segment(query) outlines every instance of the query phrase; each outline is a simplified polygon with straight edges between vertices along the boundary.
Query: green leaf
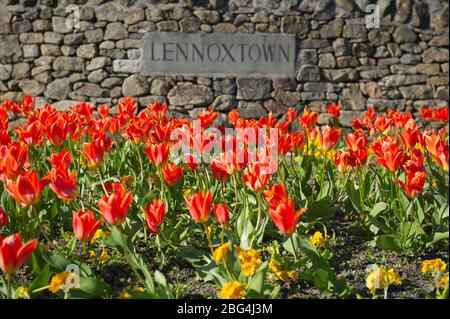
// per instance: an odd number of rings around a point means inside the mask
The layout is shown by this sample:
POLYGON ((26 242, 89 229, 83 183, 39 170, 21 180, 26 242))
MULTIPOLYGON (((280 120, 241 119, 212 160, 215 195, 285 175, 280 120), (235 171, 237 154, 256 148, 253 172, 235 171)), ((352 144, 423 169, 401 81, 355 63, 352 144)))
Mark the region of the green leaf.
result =
POLYGON ((319 268, 320 269, 316 269, 313 273, 313 277, 314 283, 316 287, 317 288, 322 291, 325 290, 327 290, 329 285, 329 280, 328 273, 326 270, 319 268))
POLYGON ((111 289, 109 285, 101 279, 89 277, 81 277, 80 280, 80 290, 88 294, 89 296, 94 297, 99 297, 111 294, 111 289))
POLYGON ((346 186, 347 193, 349 197, 350 202, 351 202, 353 207, 358 213, 362 214, 363 212, 360 200, 360 196, 359 195, 356 191, 354 187, 352 182, 348 182, 346 186))
POLYGON ((155 270, 154 274, 155 280, 157 283, 165 287, 167 286, 167 282, 165 277, 160 271, 156 270, 155 270))
POLYGON ((426 247, 429 247, 435 243, 441 240, 445 239, 449 240, 449 231, 445 232, 437 232, 433 234, 431 240, 426 243, 426 247))
POLYGON ((378 214, 379 214, 384 211, 388 209, 390 207, 384 202, 379 202, 375 204, 369 214, 370 216, 374 218, 378 216, 378 214))
POLYGON ((328 196, 326 196, 320 200, 312 202, 308 207, 308 209, 302 217, 302 218, 305 222, 309 222, 331 218, 338 210, 337 208, 333 207, 329 207, 330 203, 330 200, 328 196))
POLYGON ((51 275, 50 270, 50 266, 47 264, 33 281, 28 288, 31 297, 35 297, 43 291, 37 292, 35 293, 34 291, 40 288, 47 286, 49 282, 51 275))
POLYGON ((388 235, 381 235, 376 238, 376 245, 379 249, 383 249, 390 250, 399 251, 400 249, 395 239, 388 235))

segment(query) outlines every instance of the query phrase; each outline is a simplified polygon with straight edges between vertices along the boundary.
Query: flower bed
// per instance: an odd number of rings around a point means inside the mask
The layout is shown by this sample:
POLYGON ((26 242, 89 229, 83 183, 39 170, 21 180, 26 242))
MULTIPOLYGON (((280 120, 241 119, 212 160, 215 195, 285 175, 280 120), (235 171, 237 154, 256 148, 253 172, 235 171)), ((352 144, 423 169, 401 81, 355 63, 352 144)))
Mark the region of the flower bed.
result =
POLYGON ((111 115, 109 106, 94 107, 87 103, 76 104, 67 112, 60 112, 46 104, 35 111, 33 98, 27 97, 22 103, 4 102, 0 108, 0 176, 2 183, 0 218, 0 268, 2 272, 0 298, 88 298, 95 297, 148 298, 206 297, 221 298, 338 297, 413 297, 444 298, 448 297, 448 191, 449 152, 448 137, 448 108, 422 109, 420 120, 410 114, 392 110, 380 115, 372 109, 353 121, 353 128, 345 133, 339 126, 340 107, 329 105, 330 124, 317 127, 318 114, 307 109, 300 114, 290 108, 281 120, 270 116, 254 120, 242 119, 235 110, 227 114, 231 128, 213 127, 218 114, 208 109, 194 120, 167 117, 167 105, 153 103, 137 114, 137 102, 128 97, 118 101, 117 114, 111 115), (8 112, 26 116, 26 122, 12 131, 8 130, 8 112), (439 122, 442 129, 432 129, 439 122))

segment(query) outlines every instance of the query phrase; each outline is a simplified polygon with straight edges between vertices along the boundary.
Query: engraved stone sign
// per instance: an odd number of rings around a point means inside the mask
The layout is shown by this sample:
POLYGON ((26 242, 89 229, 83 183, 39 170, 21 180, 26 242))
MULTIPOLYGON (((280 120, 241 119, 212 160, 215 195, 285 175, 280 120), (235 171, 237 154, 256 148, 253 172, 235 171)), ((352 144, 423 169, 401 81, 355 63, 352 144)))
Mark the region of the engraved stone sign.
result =
POLYGON ((295 35, 239 34, 221 34, 162 32, 151 32, 144 39, 142 64, 144 73, 197 75, 202 74, 226 75, 230 74, 267 75, 291 75, 295 73, 296 50, 295 35))

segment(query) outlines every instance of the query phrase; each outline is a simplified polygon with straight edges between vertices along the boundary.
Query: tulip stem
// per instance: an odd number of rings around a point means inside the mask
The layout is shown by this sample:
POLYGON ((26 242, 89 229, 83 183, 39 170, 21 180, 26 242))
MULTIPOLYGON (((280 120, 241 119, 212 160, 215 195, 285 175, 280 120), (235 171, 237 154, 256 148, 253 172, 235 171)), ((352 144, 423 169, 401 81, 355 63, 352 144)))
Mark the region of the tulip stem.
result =
POLYGON ((224 242, 224 235, 225 231, 223 223, 221 226, 222 229, 221 234, 221 243, 223 246, 224 242))
POLYGON ((120 234, 123 247, 122 247, 124 252, 124 256, 127 262, 136 276, 139 281, 145 286, 147 286, 145 281, 134 266, 130 259, 128 254, 128 250, 126 242, 125 237, 122 230, 118 227, 116 228, 118 229, 120 234))
POLYGON ((55 245, 53 243, 46 232, 42 223, 41 222, 36 206, 32 206, 32 210, 37 221, 42 234, 45 239, 50 246, 57 251, 57 252, 60 256, 69 257, 64 253, 55 245))
POLYGON ((256 231, 258 230, 261 220, 261 195, 260 191, 257 191, 258 210, 258 213, 256 227, 256 231))
POLYGON ((293 235, 291 235, 290 238, 291 241, 294 254, 295 263, 296 262, 297 262, 299 258, 298 257, 297 249, 295 243, 294 238, 293 240, 293 235))
POLYGON ((7 299, 11 299, 12 283, 12 274, 8 273, 7 274, 7 299))
POLYGON ((109 196, 108 191, 106 189, 102 176, 100 170, 100 169, 97 165, 97 170, 100 182, 102 186, 104 192, 106 196, 109 196))
POLYGON ((168 245, 174 249, 177 249, 178 247, 170 241, 167 238, 161 230, 158 234, 158 236, 161 235, 161 237, 168 245))
POLYGON ((208 240, 210 251, 211 249, 211 254, 214 255, 214 251, 212 241, 210 235, 210 234, 207 227, 205 223, 203 224, 204 226, 205 232, 208 240))

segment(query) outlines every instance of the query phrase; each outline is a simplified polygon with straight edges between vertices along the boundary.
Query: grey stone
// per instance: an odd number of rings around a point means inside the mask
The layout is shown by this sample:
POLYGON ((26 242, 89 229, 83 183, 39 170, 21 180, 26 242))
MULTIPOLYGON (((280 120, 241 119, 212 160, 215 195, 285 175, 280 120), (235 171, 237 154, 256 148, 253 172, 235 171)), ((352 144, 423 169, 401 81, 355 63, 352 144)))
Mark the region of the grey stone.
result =
POLYGON ((322 38, 337 38, 341 36, 344 23, 343 19, 339 18, 336 19, 331 21, 326 24, 323 25, 320 31, 320 34, 322 38))
POLYGON ((273 79, 272 83, 275 90, 289 90, 291 91, 296 89, 296 82, 295 78, 287 77, 280 77, 282 78, 277 78, 273 79))
POLYGON ((304 91, 313 92, 334 92, 335 90, 333 84, 324 82, 309 82, 304 84, 304 91))
POLYGON ((142 68, 142 63, 138 60, 134 60, 118 59, 113 61, 113 71, 116 73, 135 73, 139 72, 142 68))
POLYGON ((151 86, 150 93, 153 95, 160 96, 164 96, 168 93, 170 88, 170 84, 165 80, 161 79, 155 79, 151 82, 151 86))
POLYGON ((429 46, 437 46, 448 47, 449 45, 449 37, 446 35, 437 35, 439 36, 435 36, 428 42, 429 46))
POLYGON ((105 31, 104 40, 117 40, 126 39, 128 36, 128 32, 127 30, 122 23, 118 22, 114 22, 107 25, 105 31))
POLYGON ((41 95, 45 88, 44 85, 33 79, 24 79, 19 81, 19 86, 22 91, 25 95, 36 96, 41 95))
POLYGON ((220 17, 218 12, 216 11, 206 10, 202 9, 198 9, 193 12, 196 17, 203 23, 208 24, 212 24, 210 25, 216 24, 220 21, 220 17))
POLYGON ((424 63, 443 62, 448 62, 449 60, 449 50, 444 48, 440 48, 432 47, 423 52, 422 57, 424 63))
POLYGON ((299 92, 291 91, 276 91, 274 95, 274 99, 286 106, 289 107, 294 107, 297 105, 300 100, 300 94, 299 92))
POLYGON ((121 11, 117 10, 115 5, 111 3, 110 4, 106 4, 96 8, 95 14, 98 21, 103 21, 114 22, 123 20, 123 14, 121 11))
POLYGON ((319 67, 322 68, 335 68, 336 66, 336 61, 332 53, 326 53, 324 54, 320 54, 319 57, 319 67))
POLYGON ((183 19, 179 22, 180 26, 181 32, 192 33, 190 32, 195 32, 199 31, 201 23, 200 22, 198 19, 198 18, 191 16, 193 17, 187 17, 183 19))
POLYGON ((435 87, 440 86, 447 86, 448 88, 449 80, 448 76, 432 76, 434 77, 429 77, 426 82, 427 84, 427 85, 435 87))
POLYGON ((383 45, 389 42, 391 38, 390 35, 390 33, 386 31, 382 31, 381 29, 372 29, 368 34, 368 38, 371 43, 375 46, 378 46, 383 45))
POLYGON ((38 45, 34 44, 29 44, 31 45, 24 45, 23 48, 23 57, 26 58, 33 58, 38 57, 40 52, 39 49, 38 45))
POLYGON ((19 36, 20 42, 22 42, 24 44, 39 44, 43 43, 43 34, 41 33, 21 33, 19 36))
POLYGON ((344 25, 343 30, 343 36, 344 38, 357 39, 367 39, 367 30, 365 26, 363 25, 344 25))
POLYGON ((239 101, 237 111, 238 111, 240 116, 244 118, 259 118, 267 115, 267 111, 266 110, 260 102, 243 101, 239 101))
POLYGON ((432 95, 432 88, 426 85, 413 85, 409 86, 401 87, 399 89, 403 97, 407 99, 423 99, 430 98, 432 95))
POLYGON ((64 33, 69 33, 73 31, 73 27, 69 24, 69 26, 66 25, 66 17, 54 16, 52 18, 52 23, 53 31, 56 32, 66 34, 64 33))
POLYGON ((333 69, 328 70, 324 70, 324 78, 329 81, 332 82, 341 82, 354 81, 358 80, 358 73, 356 70, 348 68, 344 68, 346 69, 331 70, 333 69))
POLYGON ((329 46, 331 44, 325 39, 307 39, 299 41, 299 48, 302 49, 316 49, 325 48, 329 46))
POLYGON ((51 44, 42 44, 40 48, 43 56, 59 56, 61 55, 61 51, 60 46, 51 44))
MULTIPOLYGON (((82 83, 82 85, 73 92, 75 96, 99 97, 103 97, 107 96, 108 92, 108 91, 102 88, 98 85, 93 83, 82 83)), ((69 96, 71 95, 70 93, 69 96)))
POLYGON ((368 99, 367 104, 368 106, 372 106, 376 109, 374 110, 381 112, 381 111, 385 111, 387 108, 391 108, 402 111, 406 109, 405 108, 406 104, 404 99, 368 99))
POLYGON ((317 64, 318 62, 317 50, 313 49, 301 49, 300 51, 299 49, 298 62, 300 65, 307 64, 317 64))
POLYGON ((396 8, 395 21, 401 23, 405 23, 408 18, 410 14, 411 10, 411 0, 396 0, 396 8))
POLYGON ((97 54, 97 46, 94 44, 86 44, 79 46, 76 52, 76 54, 79 58, 80 57, 87 59, 91 59, 94 58, 97 54))
POLYGON ((78 45, 83 43, 85 38, 84 39, 84 34, 80 33, 76 33, 78 34, 66 34, 63 41, 65 45, 78 45))
POLYGON ((420 63, 421 59, 421 57, 420 55, 416 55, 407 53, 408 54, 404 54, 400 60, 401 63, 404 64, 416 64, 420 63))
POLYGON ((141 8, 132 8, 134 9, 127 10, 123 17, 126 24, 131 25, 139 22, 144 20, 145 18, 145 13, 143 9, 141 8))
POLYGON ((304 101, 311 101, 322 100, 326 99, 326 94, 323 92, 301 92, 301 99, 304 101))
POLYGON ((276 100, 270 99, 265 101, 264 102, 264 107, 268 112, 272 113, 273 116, 278 117, 279 117, 286 113, 287 109, 283 104, 276 100))
POLYGON ((144 97, 139 97, 139 104, 143 107, 145 107, 149 105, 157 102, 158 103, 167 103, 167 98, 164 96, 146 96, 144 97))
POLYGON ((23 79, 29 76, 30 72, 30 67, 29 63, 18 63, 13 65, 12 77, 15 79, 23 79))
POLYGON ((321 76, 319 67, 318 67, 314 65, 302 65, 300 68, 298 73, 296 79, 301 82, 311 82, 320 81, 321 76))
POLYGON ((103 57, 96 57, 92 59, 91 59, 89 63, 87 64, 86 69, 88 71, 92 71, 97 69, 101 69, 110 64, 111 60, 109 58, 103 57))
POLYGON ((215 25, 213 25, 213 32, 218 33, 228 34, 235 33, 237 32, 237 28, 232 23, 224 22, 223 23, 219 23, 215 25))
POLYGON ((44 94, 46 98, 58 100, 65 99, 71 90, 70 81, 68 78, 64 78, 60 79, 57 79, 50 83, 46 88, 44 94))
POLYGON ((352 48, 351 44, 348 40, 341 38, 339 38, 334 41, 333 42, 333 49, 337 57, 342 56, 347 56, 351 54, 352 48))
POLYGON ((405 52, 411 53, 415 54, 420 53, 424 50, 417 44, 415 43, 405 43, 400 45, 400 49, 405 52))
POLYGON ((208 106, 212 102, 213 98, 212 90, 210 88, 203 86, 194 84, 190 82, 179 82, 170 90, 167 96, 170 103, 175 106, 193 105, 198 106, 208 106))
POLYGON ((271 83, 270 79, 243 78, 239 78, 236 80, 237 88, 237 98, 245 100, 253 100, 269 98, 271 90, 271 83))
POLYGON ((45 43, 54 44, 59 44, 62 42, 63 38, 63 37, 60 33, 54 32, 45 32, 44 35, 44 41, 45 43))
POLYGON ((88 81, 94 83, 98 83, 105 79, 107 76, 108 75, 107 72, 101 69, 99 69, 91 72, 87 77, 88 81))
POLYGON ((87 42, 90 43, 98 43, 102 41, 103 37, 103 29, 95 29, 93 30, 86 30, 84 34, 87 42))
POLYGON ((440 65, 436 63, 420 63, 422 64, 417 64, 416 69, 418 73, 430 76, 434 75, 438 75, 440 72, 440 65))
POLYGON ((122 86, 122 91, 124 96, 142 96, 147 95, 150 91, 149 92, 149 87, 145 77, 141 75, 131 75, 131 76, 125 79, 122 86))
POLYGON ((395 31, 393 35, 395 42, 399 44, 404 43, 411 43, 417 41, 417 35, 410 27, 404 26, 399 26, 395 31))
POLYGON ((158 31, 163 32, 178 31, 179 25, 178 27, 178 22, 173 20, 164 20, 166 21, 161 21, 156 24, 158 31))
POLYGON ((32 25, 33 25, 33 31, 36 32, 48 31, 52 31, 52 24, 49 20, 45 20, 39 19, 41 20, 35 20, 32 25))
POLYGON ((53 63, 53 69, 56 71, 82 71, 84 63, 83 64, 83 59, 78 57, 57 57, 53 63))
MULTIPOLYGON (((104 80, 101 84, 101 88, 102 87, 109 89, 122 83, 122 79, 121 78, 113 77, 112 78, 108 78, 104 80)), ((121 90, 121 87, 120 88, 121 90)))
POLYGON ((8 64, 0 64, 0 81, 8 80, 11 75, 12 71, 12 65, 8 64))
POLYGON ((217 78, 219 79, 215 79, 213 83, 213 87, 214 91, 220 94, 230 95, 235 94, 237 89, 236 84, 234 79, 230 78, 217 78))
POLYGON ((32 25, 30 21, 28 20, 23 20, 21 21, 16 21, 11 24, 11 28, 13 33, 15 34, 19 34, 32 31, 32 25))
POLYGON ((224 94, 217 96, 212 103, 211 106, 212 109, 220 112, 229 111, 237 107, 238 103, 234 95, 233 95, 224 94))
POLYGON ((350 56, 342 56, 337 58, 337 66, 340 68, 352 67, 356 67, 360 65, 359 61, 356 57, 350 56))
POLYGON ((304 18, 305 17, 293 16, 286 16, 282 18, 281 23, 281 32, 284 33, 294 33, 301 36, 307 34, 310 28, 308 19, 304 18))

